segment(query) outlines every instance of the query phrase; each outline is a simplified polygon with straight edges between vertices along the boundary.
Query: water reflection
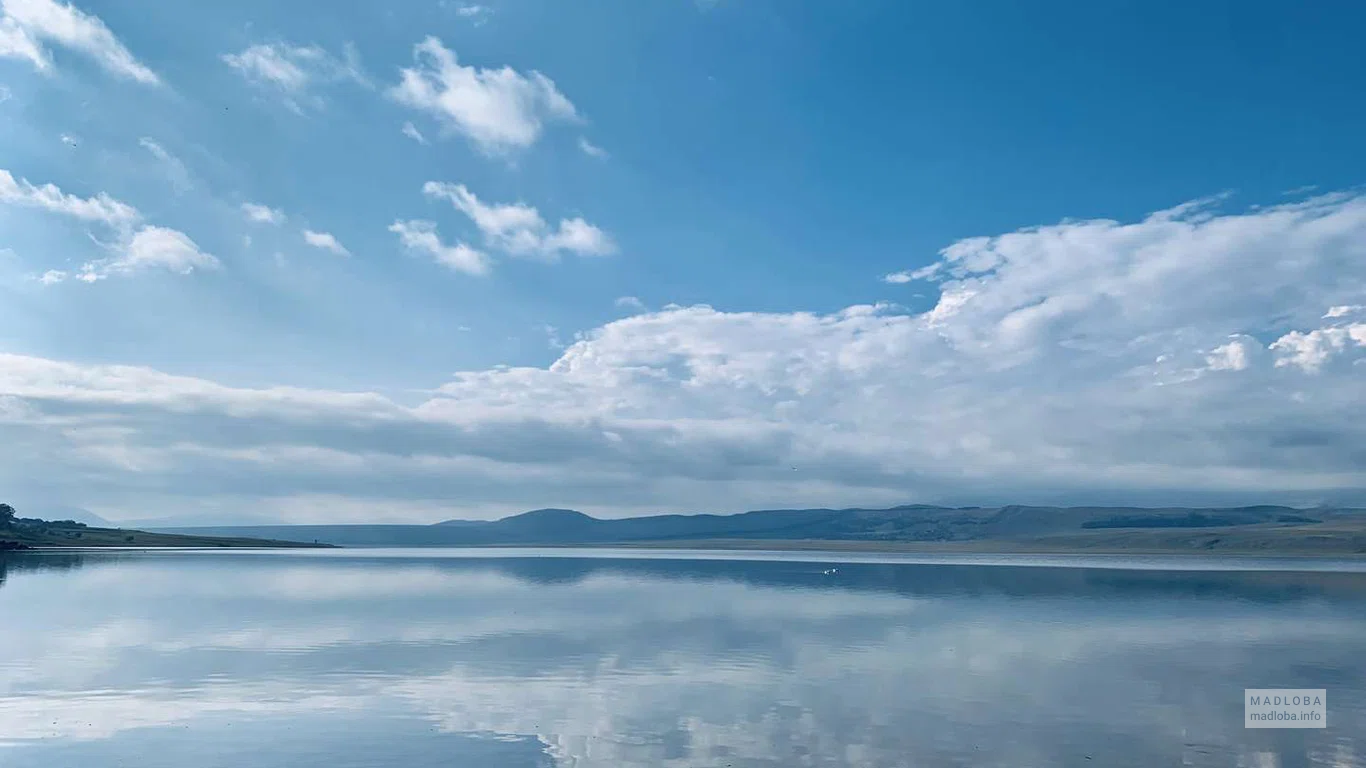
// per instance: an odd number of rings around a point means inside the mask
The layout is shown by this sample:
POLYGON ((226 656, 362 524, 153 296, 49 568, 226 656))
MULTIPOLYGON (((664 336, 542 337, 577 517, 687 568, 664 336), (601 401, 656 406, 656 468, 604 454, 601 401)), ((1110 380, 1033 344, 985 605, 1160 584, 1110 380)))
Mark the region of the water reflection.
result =
POLYGON ((1366 575, 1358 573, 1197 572, 845 563, 831 576, 823 563, 779 562, 286 555, 288 554, 18 554, 0 558, 0 649, 0 765, 397 765, 401 766, 1180 765, 1361 766, 1366 719, 1366 575), (1328 687, 1330 728, 1320 731, 1246 731, 1242 723, 1243 687, 1328 687))

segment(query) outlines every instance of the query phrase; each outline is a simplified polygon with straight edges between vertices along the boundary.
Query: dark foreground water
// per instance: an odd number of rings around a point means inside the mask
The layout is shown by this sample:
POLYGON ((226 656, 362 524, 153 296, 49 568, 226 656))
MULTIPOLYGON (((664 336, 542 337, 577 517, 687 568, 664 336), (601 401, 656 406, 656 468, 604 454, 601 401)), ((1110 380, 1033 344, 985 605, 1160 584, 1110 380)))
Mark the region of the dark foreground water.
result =
POLYGON ((1366 572, 1168 571, 1149 561, 1144 569, 591 557, 471 556, 450 552, 341 551, 317 553, 22 554, 0 559, 0 766, 184 768, 535 766, 1010 766, 1366 766, 1366 572), (1321 730, 1245 730, 1244 687, 1327 688, 1329 728, 1321 730))

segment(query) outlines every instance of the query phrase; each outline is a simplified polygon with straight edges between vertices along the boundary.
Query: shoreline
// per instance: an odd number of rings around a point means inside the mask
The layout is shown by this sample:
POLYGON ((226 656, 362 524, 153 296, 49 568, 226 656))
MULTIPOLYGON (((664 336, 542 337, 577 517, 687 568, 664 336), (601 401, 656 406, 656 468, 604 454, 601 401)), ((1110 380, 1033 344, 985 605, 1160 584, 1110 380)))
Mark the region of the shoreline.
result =
POLYGON ((819 553, 838 554, 954 556, 1142 557, 1147 556, 1204 558, 1288 558, 1312 560, 1366 560, 1366 550, 1345 547, 1249 546, 1230 545, 1214 547, 1170 546, 1078 545, 1056 542, 1007 540, 986 540, 943 542, 839 540, 723 539, 573 542, 518 542, 471 544, 396 545, 345 545, 261 539, 144 534, 127 541, 100 543, 45 543, 12 542, 20 546, 0 546, 0 552, 77 552, 183 550, 204 551, 245 550, 446 550, 550 549, 557 550, 637 550, 643 552, 673 550, 727 553, 819 553))
POLYGON ((937 543, 919 542, 832 540, 755 540, 723 539, 705 540, 559 543, 475 545, 458 547, 435 547, 431 548, 506 549, 518 548, 679 550, 729 552, 798 552, 850 554, 960 555, 977 556, 1153 556, 1298 558, 1309 559, 1366 559, 1366 551, 1296 548, 1227 547, 1223 548, 1147 547, 1099 547, 1051 545, 1017 541, 982 541, 937 543))

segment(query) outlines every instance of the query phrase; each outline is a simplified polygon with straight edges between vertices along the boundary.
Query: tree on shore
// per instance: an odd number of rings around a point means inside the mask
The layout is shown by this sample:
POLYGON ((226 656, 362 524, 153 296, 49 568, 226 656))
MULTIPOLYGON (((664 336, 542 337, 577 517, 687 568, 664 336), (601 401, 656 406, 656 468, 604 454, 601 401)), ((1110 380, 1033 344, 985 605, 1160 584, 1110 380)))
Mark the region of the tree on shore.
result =
POLYGON ((0 528, 6 528, 11 527, 16 517, 16 511, 11 505, 4 503, 0 503, 0 528))

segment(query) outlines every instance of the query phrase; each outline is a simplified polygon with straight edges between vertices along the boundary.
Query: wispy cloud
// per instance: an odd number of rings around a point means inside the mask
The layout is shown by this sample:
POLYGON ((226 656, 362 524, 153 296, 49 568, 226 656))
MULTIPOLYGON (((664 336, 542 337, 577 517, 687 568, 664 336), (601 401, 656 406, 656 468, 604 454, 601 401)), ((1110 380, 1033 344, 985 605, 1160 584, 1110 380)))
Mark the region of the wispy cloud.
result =
POLYGON ((152 154, 161 164, 168 180, 178 193, 183 193, 192 188, 193 184, 191 174, 184 163, 160 144, 149 137, 142 137, 138 144, 152 154))
POLYGON ((450 246, 442 242, 434 222, 421 220, 396 221, 388 228, 390 232, 397 234, 402 245, 409 250, 431 256, 435 262, 450 269, 472 275, 487 275, 491 269, 491 261, 486 254, 462 242, 450 246))
POLYGON ((154 85, 161 83, 158 76, 137 60, 98 17, 82 12, 73 6, 51 0, 1 0, 0 5, 0 56, 27 60, 40 71, 49 71, 53 64, 44 43, 57 45, 89 56, 111 73, 145 84, 154 85))
POLYGON ((22 178, 16 179, 8 170, 0 169, 0 203, 29 206, 87 221, 100 222, 109 225, 127 224, 140 219, 140 213, 133 207, 117 200, 102 192, 88 199, 63 193, 55 184, 34 185, 22 178))
POLYGON ((248 202, 241 205, 241 209, 248 222, 277 225, 283 224, 287 218, 282 210, 264 205, 248 202))
POLYGON ((424 184, 423 191, 428 197, 446 200, 470 219, 481 232, 487 245, 514 256, 533 256, 555 260, 563 251, 582 255, 607 255, 615 252, 616 245, 605 232, 581 218, 561 219, 557 228, 551 229, 535 208, 522 203, 502 204, 485 204, 463 185, 431 181, 424 184))
POLYGON ((420 144, 427 145, 428 141, 412 122, 405 122, 402 127, 402 133, 420 144))
POLYGON ((341 256, 350 256, 349 251, 331 233, 321 232, 305 229, 302 233, 304 241, 309 245, 332 253, 341 256))
POLYGON ((293 111, 301 113, 307 108, 321 108, 325 101, 313 90, 319 86, 347 81, 368 85, 369 81, 360 64, 359 55, 354 46, 346 45, 342 59, 315 45, 300 46, 276 42, 253 45, 238 53, 222 55, 222 60, 251 83, 275 94, 293 111))
POLYGON ((610 154, 604 149, 592 143, 584 137, 580 137, 579 142, 579 148, 586 154, 592 157, 600 159, 606 159, 610 154))
POLYGON ((490 6, 470 3, 457 3, 455 6, 455 13, 462 18, 469 20, 476 26, 480 26, 487 22, 489 18, 493 15, 494 11, 490 6))
POLYGON ((614 301, 614 305, 619 308, 628 309, 634 311, 644 311, 646 308, 645 304, 638 297, 632 296, 623 296, 618 298, 614 301))
POLYGON ((938 262, 924 267, 912 270, 905 270, 886 274, 881 278, 882 282, 895 285, 902 285, 916 281, 933 280, 942 268, 938 262))
POLYGON ((561 340, 558 327, 551 325, 543 325, 541 329, 545 334, 548 347, 553 350, 561 350, 565 349, 565 345, 561 340))
POLYGON ((536 71, 525 74, 507 66, 495 70, 460 65, 454 52, 444 47, 440 39, 429 37, 414 47, 415 66, 402 69, 401 81, 388 92, 399 103, 435 116, 448 130, 464 136, 485 154, 503 154, 528 147, 536 142, 546 122, 570 122, 578 120, 575 107, 558 89, 551 79, 536 71))
POLYGON ((0 15, 0 58, 20 59, 26 60, 41 72, 51 71, 51 63, 45 51, 37 40, 7 15, 0 15))

